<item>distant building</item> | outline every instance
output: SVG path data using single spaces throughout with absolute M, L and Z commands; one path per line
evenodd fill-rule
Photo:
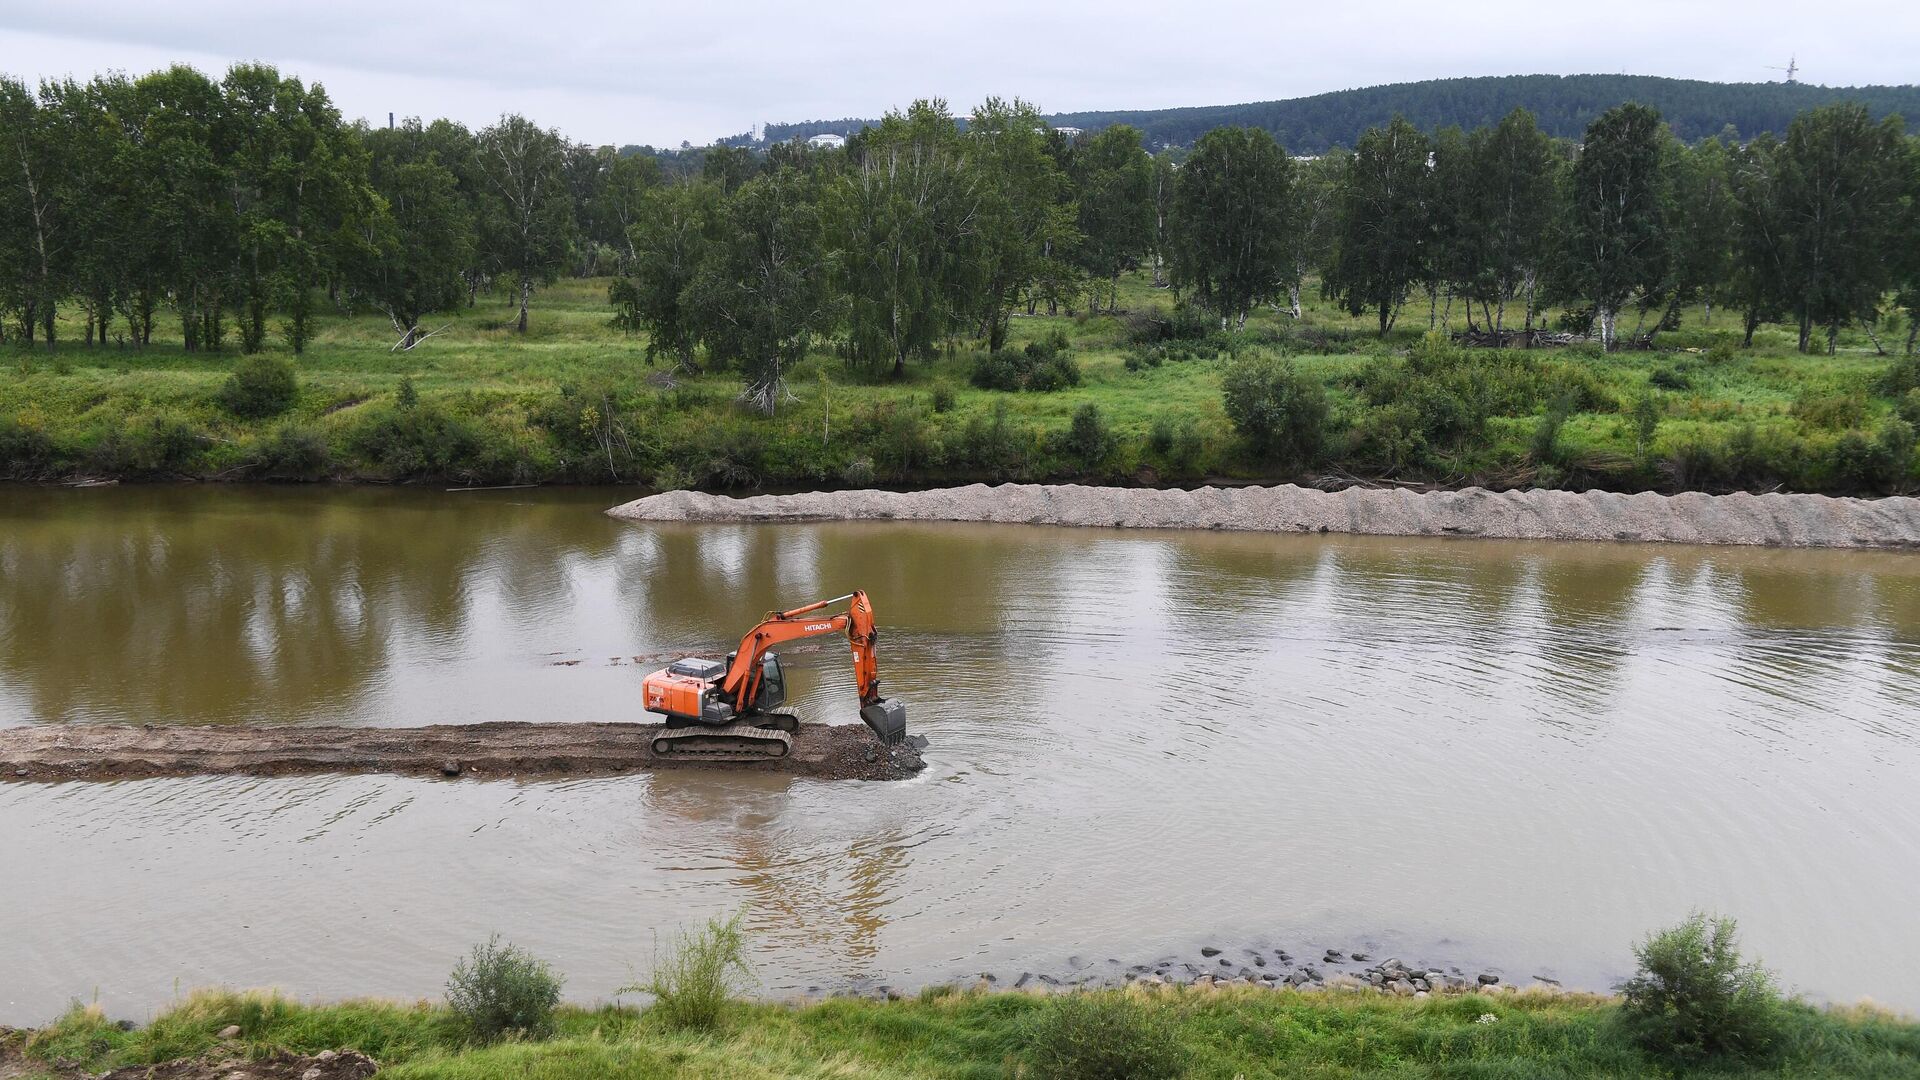
M 1069 140 L 1079 137 L 1084 131 L 1080 127 L 1062 126 L 1053 129 L 1061 134 Z
M 844 137 L 837 134 L 823 133 L 811 136 L 807 141 L 808 146 L 819 149 L 838 149 L 843 147 L 846 141 Z

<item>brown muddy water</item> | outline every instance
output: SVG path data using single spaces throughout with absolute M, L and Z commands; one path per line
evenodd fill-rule
M 552 960 L 579 1001 L 606 997 L 649 963 L 655 935 L 717 912 L 744 910 L 767 995 L 1088 969 L 1250 945 L 1314 956 L 1331 946 L 1602 988 L 1625 973 L 1636 937 L 1700 907 L 1738 915 L 1751 950 L 1810 996 L 1920 1008 L 1920 558 L 1911 554 L 1059 529 L 941 524 L 635 525 L 601 516 L 623 492 L 123 488 L 85 491 L 0 487 L 0 725 L 93 722 L 421 725 L 485 720 L 639 720 L 639 681 L 657 656 L 723 646 L 765 610 L 865 587 L 880 615 L 882 683 L 931 743 L 923 776 L 895 784 L 693 773 L 518 784 L 368 775 L 0 785 L 0 1024 L 44 1022 L 75 997 L 138 1021 L 196 985 L 275 986 L 304 997 L 436 995 L 459 953 L 496 931 Z M 841 645 L 788 651 L 791 701 L 806 720 L 855 722 L 855 698 Z

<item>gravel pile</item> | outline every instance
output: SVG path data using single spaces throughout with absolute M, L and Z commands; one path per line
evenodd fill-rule
M 992 522 L 1132 528 L 1179 528 L 1386 535 L 1629 541 L 1846 548 L 1920 548 L 1920 498 L 1855 499 L 1806 494 L 1678 494 L 1469 489 L 1432 492 L 1354 487 L 1332 492 L 1292 485 L 1186 490 L 1019 484 L 978 485 L 910 492 L 860 490 L 735 498 L 692 491 L 663 492 L 614 507 L 607 513 L 628 520 L 694 522 L 869 520 Z

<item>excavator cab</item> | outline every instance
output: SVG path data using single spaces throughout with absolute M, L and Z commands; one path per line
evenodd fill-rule
M 767 652 L 762 661 L 762 675 L 753 703 L 753 711 L 760 713 L 771 712 L 785 704 L 786 698 L 783 670 L 777 653 Z

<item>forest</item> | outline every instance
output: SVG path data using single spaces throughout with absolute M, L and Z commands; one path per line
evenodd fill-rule
M 258 422 L 316 407 L 325 465 L 280 472 L 483 477 L 593 475 L 727 486 L 781 479 L 1150 472 L 1267 474 L 1331 460 L 1348 469 L 1435 479 L 1579 479 L 1619 486 L 1758 483 L 1779 468 L 1699 469 L 1660 464 L 1638 389 L 1594 389 L 1610 368 L 1571 359 L 1662 348 L 1721 319 L 1736 325 L 1705 344 L 1769 352 L 1779 323 L 1792 350 L 1836 356 L 1857 336 L 1877 355 L 1913 352 L 1920 294 L 1920 152 L 1899 121 L 1856 102 L 1818 106 L 1794 116 L 1779 137 L 1681 139 L 1655 108 L 1633 102 L 1603 110 L 1574 141 L 1553 136 L 1526 110 L 1430 134 L 1401 116 L 1361 132 L 1351 149 L 1297 158 L 1260 127 L 1215 127 L 1180 154 L 1150 154 L 1141 130 L 1122 124 L 1068 137 L 1027 102 L 991 98 L 959 119 L 940 101 L 921 101 L 855 133 L 843 149 L 710 147 L 689 176 L 647 157 L 581 145 L 516 114 L 475 132 L 445 119 L 375 128 L 345 122 L 322 90 L 261 65 L 239 65 L 218 81 L 189 68 L 32 86 L 0 80 L 0 322 L 7 343 L 108 372 L 190 356 L 225 396 L 63 395 L 24 359 L 0 436 L 12 474 L 248 471 Z M 1009 402 L 1095 383 L 1107 357 L 1128 377 L 1163 378 L 1162 362 L 1215 354 L 1239 361 L 1344 354 L 1372 367 L 1302 397 L 1285 374 L 1195 368 L 1184 383 L 1217 393 L 1238 441 L 1171 431 L 1169 417 L 1133 418 L 1144 452 L 1122 453 L 1097 400 L 1078 401 L 1058 438 L 1007 424 Z M 435 363 L 482 339 L 529 372 L 550 361 L 568 369 L 518 405 L 531 435 L 493 455 L 368 451 L 381 438 L 335 426 L 385 415 L 388 436 L 433 442 L 413 406 Z M 735 399 L 750 415 L 823 414 L 823 452 L 747 463 L 639 433 L 645 386 L 698 413 Z M 893 387 L 932 394 L 931 428 L 998 424 L 1000 448 L 967 454 L 836 446 L 830 409 L 836 381 L 900 409 Z M 1831 388 L 1863 397 L 1825 438 L 1854 456 L 1899 459 L 1796 473 L 1772 482 L 1823 488 L 1897 487 L 1911 467 L 1893 414 L 1905 375 Z M 1487 419 L 1526 416 L 1576 435 L 1589 415 L 1613 418 L 1631 461 L 1531 462 L 1531 434 L 1497 446 Z M 353 349 L 353 371 L 384 380 L 404 416 L 361 405 L 387 396 L 361 384 L 324 407 L 294 388 L 300 365 L 221 359 L 306 354 L 315 342 Z M 1437 386 L 1491 385 L 1471 344 L 1569 346 L 1563 360 L 1526 360 L 1512 400 L 1413 402 Z M 163 399 L 190 416 L 173 457 L 126 449 L 127 419 Z M 541 295 L 567 300 L 558 317 L 587 333 L 576 356 L 539 346 Z M 454 408 L 484 427 L 505 415 L 478 400 L 503 373 L 449 381 Z M 958 392 L 988 397 L 944 419 Z M 627 357 L 658 365 L 643 388 Z
M 1866 105 L 1876 120 L 1889 115 L 1920 116 L 1920 86 L 1831 87 L 1795 82 L 1722 83 L 1641 75 L 1585 74 L 1581 75 L 1520 75 L 1448 78 L 1334 91 L 1300 98 L 1231 105 L 1143 110 L 1082 111 L 1046 114 L 1048 124 L 1092 131 L 1122 123 L 1140 129 L 1149 148 L 1185 148 L 1210 129 L 1222 126 L 1260 127 L 1296 154 L 1316 155 L 1353 144 L 1365 130 L 1400 115 L 1428 134 L 1447 127 L 1473 128 L 1490 125 L 1519 107 L 1533 114 L 1542 130 L 1557 138 L 1577 139 L 1597 116 L 1616 105 L 1633 100 L 1656 108 L 1676 135 L 1689 143 L 1714 134 L 1740 138 L 1783 132 L 1796 114 L 1818 106 L 1850 101 Z M 822 133 L 851 134 L 875 121 L 848 119 L 766 124 L 762 138 L 775 143 Z M 734 146 L 752 143 L 750 133 L 721 140 Z

